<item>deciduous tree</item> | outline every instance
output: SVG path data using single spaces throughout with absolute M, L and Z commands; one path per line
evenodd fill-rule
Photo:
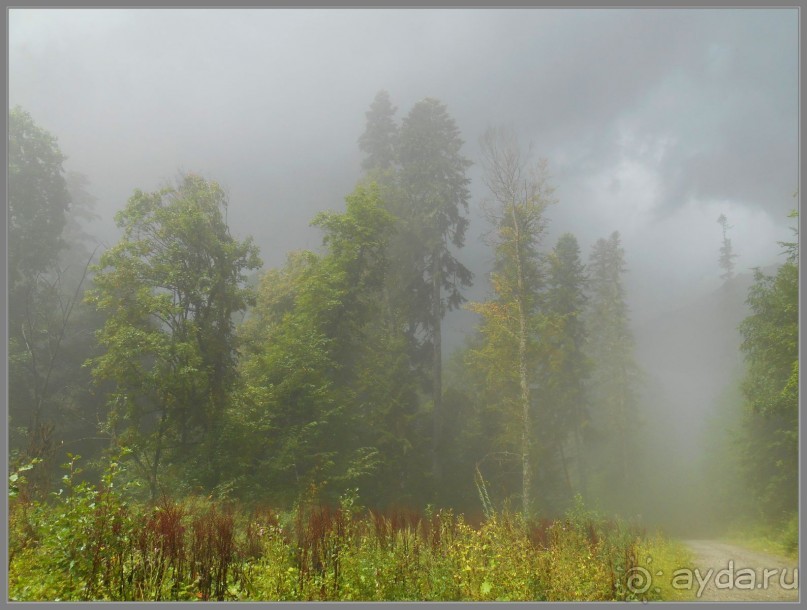
M 521 481 L 522 509 L 526 515 L 532 510 L 533 406 L 538 364 L 538 343 L 543 337 L 542 327 L 547 325 L 539 310 L 539 295 L 545 281 L 542 257 L 538 251 L 545 228 L 544 211 L 553 201 L 553 189 L 548 183 L 545 164 L 539 164 L 532 172 L 520 153 L 516 139 L 512 133 L 500 129 L 488 131 L 482 141 L 485 158 L 486 182 L 493 198 L 488 214 L 494 227 L 495 266 L 491 279 L 495 297 L 489 302 L 472 304 L 469 308 L 482 316 L 483 346 L 474 353 L 477 364 L 488 371 L 486 379 L 502 389 L 499 399 L 502 408 L 514 413 L 520 435 L 518 446 L 522 472 Z
M 387 353 L 384 361 L 371 360 L 378 338 L 374 333 L 379 316 L 387 261 L 386 246 L 394 220 L 380 202 L 378 188 L 360 186 L 348 197 L 345 213 L 326 212 L 317 216 L 312 224 L 323 229 L 325 253 L 301 252 L 292 256 L 284 269 L 271 271 L 262 278 L 257 304 L 252 316 L 244 326 L 245 358 L 243 365 L 243 408 L 254 431 L 250 436 L 254 463 L 261 478 L 277 499 L 289 502 L 309 488 L 333 496 L 363 477 L 365 481 L 379 468 L 378 440 L 369 430 L 395 410 L 396 392 L 380 397 L 379 389 L 390 389 L 389 372 L 376 368 L 396 355 Z
M 89 300 L 108 317 L 98 336 L 105 353 L 92 360 L 93 373 L 98 382 L 111 381 L 115 389 L 110 393 L 108 429 L 118 444 L 129 447 L 149 487 L 152 497 L 156 497 L 166 464 L 189 462 L 199 484 L 210 488 L 218 482 L 217 453 L 227 399 L 235 368 L 233 315 L 245 309 L 252 297 L 245 283 L 245 273 L 260 266 L 257 249 L 249 238 L 241 242 L 232 237 L 226 222 L 227 196 L 218 184 L 188 173 L 174 186 L 152 193 L 137 191 L 115 218 L 124 235 L 119 243 L 102 254 Z
M 15 295 L 17 286 L 52 268 L 58 260 L 59 254 L 64 245 L 62 235 L 70 202 L 63 166 L 66 157 L 60 149 L 56 138 L 35 123 L 30 115 L 17 105 L 9 114 L 8 165 L 8 233 L 10 304 L 10 315 L 17 314 Z
M 8 169 L 8 227 L 9 421 L 12 458 L 38 458 L 45 462 L 30 477 L 41 489 L 45 489 L 50 463 L 64 441 L 67 428 L 76 428 L 73 397 L 81 388 L 83 360 L 92 352 L 92 341 L 88 341 L 89 317 L 77 320 L 87 269 L 93 254 L 82 242 L 87 236 L 82 225 L 90 214 L 91 202 L 84 191 L 72 193 L 63 168 L 64 156 L 54 136 L 36 124 L 30 115 L 19 106 L 9 112 Z

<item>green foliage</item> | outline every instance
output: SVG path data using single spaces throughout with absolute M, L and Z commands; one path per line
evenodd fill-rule
M 755 283 L 749 291 L 747 302 L 752 312 L 741 324 L 742 346 L 748 368 L 742 387 L 750 406 L 746 414 L 743 469 L 746 479 L 758 503 L 758 509 L 763 517 L 778 522 L 786 520 L 798 509 L 798 387 L 799 373 L 798 350 L 798 272 L 797 243 L 784 243 L 788 260 L 779 267 L 775 276 L 766 276 L 760 270 L 755 270 Z
M 403 121 L 399 138 L 398 157 L 401 168 L 401 183 L 410 207 L 409 212 L 426 234 L 427 246 L 444 248 L 449 241 L 458 248 L 463 245 L 468 222 L 461 214 L 467 210 L 470 195 L 466 170 L 472 163 L 460 154 L 463 142 L 454 120 L 450 117 L 444 104 L 434 98 L 427 98 L 414 105 Z M 458 266 L 453 274 L 446 273 L 443 281 L 450 285 L 451 276 L 460 274 Z M 446 260 L 440 264 L 449 266 L 444 269 L 449 272 L 457 263 Z M 431 256 L 431 248 L 427 247 L 426 255 Z M 449 302 L 456 300 L 449 297 Z
M 17 498 L 25 488 L 28 482 L 24 473 L 31 470 L 42 461 L 40 458 L 34 458 L 27 463 L 14 468 L 12 473 L 8 477 L 8 498 Z
M 80 369 L 83 361 L 93 353 L 92 331 L 97 323 L 81 306 L 83 285 L 93 253 L 79 242 L 89 239 L 80 223 L 91 218 L 89 195 L 76 187 L 78 178 L 74 173 L 65 177 L 62 165 L 65 159 L 55 137 L 37 125 L 28 113 L 16 106 L 9 114 L 8 217 L 9 284 L 8 288 L 9 356 L 9 447 L 15 455 L 39 458 L 47 462 L 35 472 L 30 491 L 45 493 L 63 455 L 58 455 L 62 443 L 94 435 L 95 429 L 75 414 L 87 415 L 98 405 L 87 393 L 87 374 Z M 82 449 L 96 449 L 89 444 Z
M 258 467 L 246 480 L 257 481 L 277 501 L 289 504 L 295 497 L 313 488 L 333 498 L 340 488 L 373 475 L 378 467 L 378 448 L 391 449 L 387 459 L 395 457 L 394 443 L 406 443 L 405 414 L 409 399 L 404 392 L 396 395 L 394 374 L 403 344 L 400 336 L 386 333 L 381 323 L 381 295 L 387 267 L 387 243 L 395 221 L 383 208 L 377 186 L 359 186 L 346 200 L 345 213 L 321 213 L 313 222 L 325 231 L 323 256 L 308 252 L 292 255 L 285 269 L 268 272 L 261 281 L 256 307 L 243 329 L 245 351 L 241 397 L 245 438 L 250 439 Z M 395 439 L 383 438 L 393 432 Z
M 441 319 L 446 309 L 454 309 L 462 303 L 461 289 L 470 285 L 472 276 L 469 270 L 456 259 L 450 250 L 449 243 L 458 248 L 463 247 L 468 221 L 462 212 L 467 212 L 470 195 L 468 188 L 470 181 L 465 173 L 472 163 L 460 154 L 463 143 L 458 128 L 442 103 L 432 98 L 426 98 L 415 105 L 403 120 L 399 135 L 398 156 L 400 165 L 399 182 L 403 198 L 402 209 L 395 211 L 407 230 L 406 235 L 417 239 L 409 244 L 421 262 L 412 267 L 411 272 L 420 276 L 424 286 L 416 289 L 414 284 L 405 288 L 420 290 L 429 297 L 428 312 L 423 319 L 430 320 L 429 327 L 434 327 L 436 317 Z M 430 288 L 435 281 L 447 293 L 446 298 L 434 303 Z
M 589 265 L 589 306 L 586 320 L 589 336 L 586 352 L 592 363 L 592 372 L 589 385 L 592 424 L 601 435 L 602 441 L 596 449 L 592 448 L 590 461 L 598 463 L 598 497 L 611 496 L 611 500 L 630 502 L 627 495 L 635 483 L 634 479 L 639 420 L 636 393 L 639 371 L 634 359 L 634 341 L 629 326 L 629 316 L 622 279 L 625 270 L 624 253 L 618 232 L 614 232 L 606 239 L 597 240 L 592 250 Z
M 758 269 L 755 273 L 755 283 L 749 292 L 748 301 L 752 314 L 741 325 L 743 340 L 742 348 L 746 355 L 750 370 L 744 388 L 755 412 L 770 415 L 793 415 L 797 405 L 798 373 L 798 265 L 794 262 L 787 262 L 780 267 L 775 277 L 765 276 Z
M 545 208 L 553 202 L 553 188 L 548 184 L 545 164 L 539 164 L 531 175 L 521 158 L 515 135 L 502 131 L 488 131 L 482 142 L 486 155 L 486 180 L 494 200 L 488 214 L 495 230 L 494 245 L 496 258 L 491 279 L 494 297 L 488 302 L 471 304 L 468 308 L 482 317 L 480 332 L 483 339 L 481 345 L 469 353 L 469 363 L 485 377 L 488 407 L 505 412 L 505 436 L 509 437 L 507 446 L 500 448 L 520 456 L 522 473 L 521 492 L 523 512 L 528 515 L 532 509 L 531 480 L 533 466 L 534 402 L 540 403 L 547 397 L 534 395 L 533 388 L 536 384 L 540 346 L 545 340 L 546 328 L 552 323 L 538 305 L 544 280 L 544 261 L 538 250 L 545 228 Z
M 747 296 L 748 314 L 738 327 L 745 359 L 741 379 L 734 380 L 725 391 L 709 433 L 710 445 L 703 469 L 705 503 L 719 532 L 737 544 L 777 554 L 792 554 L 798 551 L 798 447 L 799 428 L 798 370 L 798 239 L 780 243 L 787 258 L 774 275 L 767 275 L 756 269 Z
M 464 300 L 461 290 L 471 285 L 473 274 L 455 257 L 455 250 L 463 246 L 469 222 L 466 216 L 470 194 L 467 170 L 472 163 L 460 153 L 463 145 L 459 130 L 442 103 L 432 98 L 427 98 L 415 104 L 402 122 L 399 134 L 397 152 L 398 167 L 393 212 L 399 220 L 398 240 L 393 246 L 397 268 L 388 298 L 394 303 L 399 303 L 407 329 L 413 366 L 424 372 L 425 384 L 431 398 L 431 495 L 436 497 L 443 482 L 440 448 L 444 441 L 443 385 L 442 320 L 446 312 L 460 306 Z
M 580 493 L 587 495 L 588 469 L 586 455 L 590 417 L 586 383 L 591 373 L 591 363 L 586 353 L 587 330 L 584 319 L 587 301 L 586 291 L 587 281 L 585 268 L 580 259 L 580 251 L 576 238 L 567 232 L 561 236 L 548 258 L 547 286 L 543 299 L 546 314 L 553 322 L 546 327 L 540 381 L 543 397 L 536 415 L 536 435 L 547 449 L 539 459 L 545 468 L 543 486 L 555 489 L 555 506 L 546 508 L 558 510 L 570 498 L 572 484 L 570 470 L 576 474 L 575 482 Z M 571 452 L 567 448 L 568 441 L 572 441 Z
M 177 504 L 164 499 L 157 505 L 145 506 L 131 502 L 131 485 L 119 485 L 123 463 L 117 459 L 110 460 L 98 486 L 79 480 L 78 456 L 71 456 L 61 488 L 50 501 L 26 505 L 19 519 L 25 525 L 13 531 L 12 540 L 21 549 L 12 559 L 10 574 L 10 597 L 15 600 L 114 601 L 135 600 L 146 601 L 208 599 L 232 599 L 231 587 L 243 580 L 238 561 L 245 547 L 235 536 L 235 523 L 232 513 L 212 505 L 196 505 L 190 500 Z
M 396 160 L 396 154 L 398 130 L 394 117 L 396 109 L 392 104 L 387 91 L 381 90 L 376 95 L 369 109 L 365 114 L 366 118 L 366 129 L 358 141 L 360 149 L 366 155 L 361 166 L 368 171 L 383 171 L 392 168 Z
M 64 176 L 58 142 L 18 107 L 9 114 L 9 404 L 10 410 L 9 585 L 14 600 L 618 600 L 677 597 L 669 587 L 638 593 L 630 588 L 630 571 L 651 558 L 666 574 L 688 559 L 681 547 L 590 511 L 582 499 L 596 497 L 617 508 L 631 507 L 637 471 L 638 379 L 623 282 L 624 256 L 618 232 L 594 244 L 587 276 L 575 236 L 564 234 L 551 253 L 542 252 L 546 206 L 554 200 L 542 166 L 530 175 L 507 137 L 486 139 L 495 257 L 490 300 L 469 305 L 482 318 L 475 337 L 449 367 L 450 384 L 443 390 L 441 319 L 462 303 L 473 275 L 455 256 L 468 230 L 469 179 L 459 130 L 441 102 L 423 99 L 397 127 L 388 93 L 381 91 L 371 106 L 360 144 L 369 181 L 346 197 L 345 211 L 319 213 L 311 224 L 324 232 L 321 251 L 292 253 L 283 268 L 267 271 L 254 291 L 247 275 L 261 265 L 254 243 L 233 239 L 226 224 L 227 198 L 221 186 L 192 174 L 153 194 L 136 191 L 116 217 L 124 238 L 103 254 L 86 301 L 95 311 L 79 309 L 86 271 L 66 270 L 92 258 L 80 220 L 91 219 L 92 199 L 81 176 Z M 798 546 L 798 242 L 781 242 L 788 259 L 773 277 L 757 272 L 747 301 L 752 313 L 740 327 L 749 371 L 742 386 L 749 407 L 733 447 L 713 447 L 724 459 L 706 471 L 715 477 L 741 469 L 744 479 L 708 489 L 718 506 L 739 486 L 748 499 L 729 514 L 771 523 L 763 536 L 791 554 Z M 82 453 L 100 453 L 102 444 L 121 451 L 100 473 L 84 472 L 71 454 L 57 491 L 48 495 L 61 441 L 81 443 Z M 480 506 L 485 519 L 427 507 L 425 516 L 404 508 L 429 501 L 461 508 Z M 731 278 L 734 256 L 723 216 L 723 277 Z M 508 509 L 520 497 L 521 513 Z M 236 315 L 249 314 L 236 330 Z
M 62 234 L 70 201 L 62 163 L 66 158 L 60 149 L 56 138 L 36 124 L 30 115 L 18 105 L 9 112 L 8 167 L 8 221 L 9 285 L 13 289 L 17 284 L 48 270 L 57 262 L 60 251 L 64 245 Z M 12 297 L 10 306 L 15 304 Z M 10 314 L 15 311 L 10 307 Z
M 245 286 L 245 272 L 260 265 L 257 249 L 249 239 L 240 242 L 231 237 L 225 219 L 226 197 L 220 186 L 195 175 L 185 175 L 176 187 L 149 194 L 137 191 L 115 219 L 124 232 L 122 240 L 102 255 L 88 300 L 108 317 L 97 338 L 106 351 L 90 362 L 96 381 L 115 384 L 109 398 L 108 431 L 119 445 L 132 448 L 132 456 L 149 485 L 152 498 L 156 498 L 166 463 L 189 460 L 202 486 L 217 485 L 217 469 L 212 463 L 220 448 L 222 424 L 235 368 L 234 314 L 245 309 L 253 296 Z
M 92 599 L 96 597 L 98 580 L 102 578 L 101 566 L 117 557 L 127 543 L 128 533 L 136 526 L 131 521 L 120 490 L 115 488 L 120 465 L 118 460 L 110 461 L 98 487 L 80 479 L 83 470 L 78 466 L 79 456 L 69 455 L 59 490 L 53 494 L 50 502 L 28 502 L 22 499 L 16 507 L 20 524 L 11 539 L 18 549 L 13 562 L 25 566 L 27 578 L 18 580 L 15 570 L 10 573 L 11 592 L 14 599 L 38 599 L 59 600 Z
M 723 539 L 728 543 L 769 554 L 784 556 L 797 559 L 799 554 L 799 514 L 793 513 L 788 519 L 775 521 L 761 519 L 759 514 L 752 513 L 743 519 L 735 519 L 723 534 Z M 752 496 L 751 501 L 756 499 Z

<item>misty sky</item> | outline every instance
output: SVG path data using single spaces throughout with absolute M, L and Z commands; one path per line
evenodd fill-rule
M 307 224 L 319 209 L 339 209 L 361 173 L 357 140 L 364 127 L 364 114 L 378 89 L 387 89 L 402 118 L 418 100 L 430 95 L 444 101 L 466 140 L 464 152 L 472 161 L 472 223 L 461 259 L 478 274 L 472 298 L 484 298 L 490 251 L 478 239 L 486 229 L 479 207 L 486 194 L 479 173 L 478 139 L 489 125 L 509 125 L 549 163 L 559 203 L 550 210 L 550 246 L 564 230 L 577 234 L 586 258 L 592 242 L 616 229 L 622 232 L 629 272 L 630 304 L 637 318 L 649 317 L 719 285 L 720 213 L 728 216 L 739 271 L 781 261 L 776 241 L 790 238 L 788 214 L 798 185 L 798 26 L 796 9 L 686 10 L 615 9 L 286 10 L 42 10 L 14 9 L 9 14 L 9 104 L 23 106 L 39 124 L 56 135 L 68 160 L 65 168 L 86 174 L 103 220 L 93 229 L 108 243 L 117 238 L 111 219 L 136 188 L 153 191 L 182 171 L 194 171 L 224 184 L 230 195 L 229 221 L 235 236 L 253 235 L 267 267 L 282 264 L 288 250 L 319 245 L 320 235 Z

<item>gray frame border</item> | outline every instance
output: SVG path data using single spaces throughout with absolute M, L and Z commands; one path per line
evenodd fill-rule
M 343 5 L 314 2 L 240 0 L 236 5 L 228 6 L 208 1 L 176 1 L 166 5 L 146 4 L 138 5 L 127 2 L 85 0 L 79 4 L 57 0 L 49 2 L 36 1 L 23 3 L 19 1 L 3 5 L 3 31 L 6 37 L 4 47 L 6 74 L 5 82 L 6 100 L 6 144 L 3 148 L 4 174 L 4 191 L 7 185 L 9 64 L 8 53 L 9 25 L 9 9 L 53 9 L 57 8 L 96 9 L 203 9 L 236 10 L 250 8 L 281 9 L 285 8 L 334 9 L 360 8 L 381 10 L 393 8 L 422 10 L 435 9 L 569 9 L 574 10 L 597 9 L 643 9 L 647 10 L 670 9 L 794 9 L 798 10 L 799 68 L 799 124 L 798 166 L 801 171 L 801 150 L 803 126 L 801 119 L 803 74 L 805 63 L 805 48 L 802 37 L 801 18 L 802 0 L 780 1 L 770 6 L 740 2 L 714 1 L 707 4 L 664 3 L 654 4 L 639 0 L 623 0 L 612 5 L 572 0 L 562 4 L 537 0 L 509 0 L 506 5 L 499 6 L 478 0 L 443 0 L 438 4 L 423 4 L 418 2 L 381 4 L 370 0 L 355 0 Z M 515 608 L 532 608 L 557 605 L 552 602 L 361 602 L 361 606 L 373 608 L 394 605 L 401 608 L 449 605 L 476 608 L 488 607 Z M 349 602 L 200 602 L 218 607 L 306 607 L 324 604 L 328 607 L 349 608 L 356 604 Z M 7 289 L 3 292 L 0 337 L 2 344 L 3 387 L 8 389 L 8 296 Z M 4 526 L 0 556 L 6 569 L 0 584 L 0 605 L 8 605 L 8 527 Z M 801 248 L 799 254 L 799 361 L 802 355 L 803 287 L 804 272 Z M 802 509 L 804 502 L 802 437 L 800 433 L 799 444 L 799 463 L 802 468 L 800 473 L 799 544 L 802 549 Z M 2 222 L 3 246 L 2 251 L 3 263 L 0 273 L 3 285 L 7 287 L 7 218 L 3 213 Z M 5 447 L 8 447 L 8 399 L 4 390 L 3 408 L 5 415 L 3 426 Z M 563 605 L 583 605 L 587 607 L 612 607 L 615 602 L 567 602 Z M 696 606 L 710 602 L 669 602 L 664 604 L 672 608 Z M 6 495 L 0 509 L 0 517 L 5 525 L 8 517 L 8 496 Z M 94 608 L 116 607 L 128 602 L 91 602 Z M 50 607 L 60 602 L 24 602 L 26 607 Z M 802 378 L 799 379 L 799 425 L 801 431 L 801 409 L 803 405 Z M 730 607 L 736 604 L 765 605 L 765 602 L 711 602 Z M 184 602 L 151 602 L 163 606 L 184 607 Z M 797 206 L 801 213 L 801 172 L 799 171 Z M 800 212 L 799 218 L 799 230 L 802 235 L 807 222 Z M 3 451 L 4 472 L 8 472 L 8 452 Z M 86 604 L 79 602 L 61 602 L 81 606 Z M 801 571 L 801 553 L 798 566 Z M 795 602 L 779 602 L 791 605 Z

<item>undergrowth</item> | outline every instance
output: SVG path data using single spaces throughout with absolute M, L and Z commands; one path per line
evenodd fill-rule
M 788 518 L 774 523 L 744 522 L 736 523 L 723 538 L 728 542 L 766 553 L 781 555 L 794 559 L 798 559 L 799 549 L 799 526 L 798 515 L 794 514 Z
M 279 514 L 269 509 L 249 511 L 203 498 L 167 499 L 151 504 L 128 501 L 125 486 L 117 486 L 118 464 L 112 461 L 100 484 L 76 483 L 79 471 L 76 457 L 68 464 L 61 491 L 44 500 L 34 500 L 16 492 L 10 499 L 10 599 L 46 601 L 64 600 L 157 601 L 182 600 L 370 600 L 379 601 L 412 600 L 466 601 L 471 600 L 604 600 L 661 599 L 663 594 L 653 589 L 638 594 L 628 580 L 647 553 L 662 558 L 669 549 L 661 539 L 648 539 L 640 529 L 587 512 L 579 505 L 561 520 L 525 520 L 519 513 L 493 512 L 477 525 L 448 510 L 418 512 L 409 510 L 372 511 L 359 507 L 355 494 L 346 495 L 338 507 L 303 504 L 290 513 Z

